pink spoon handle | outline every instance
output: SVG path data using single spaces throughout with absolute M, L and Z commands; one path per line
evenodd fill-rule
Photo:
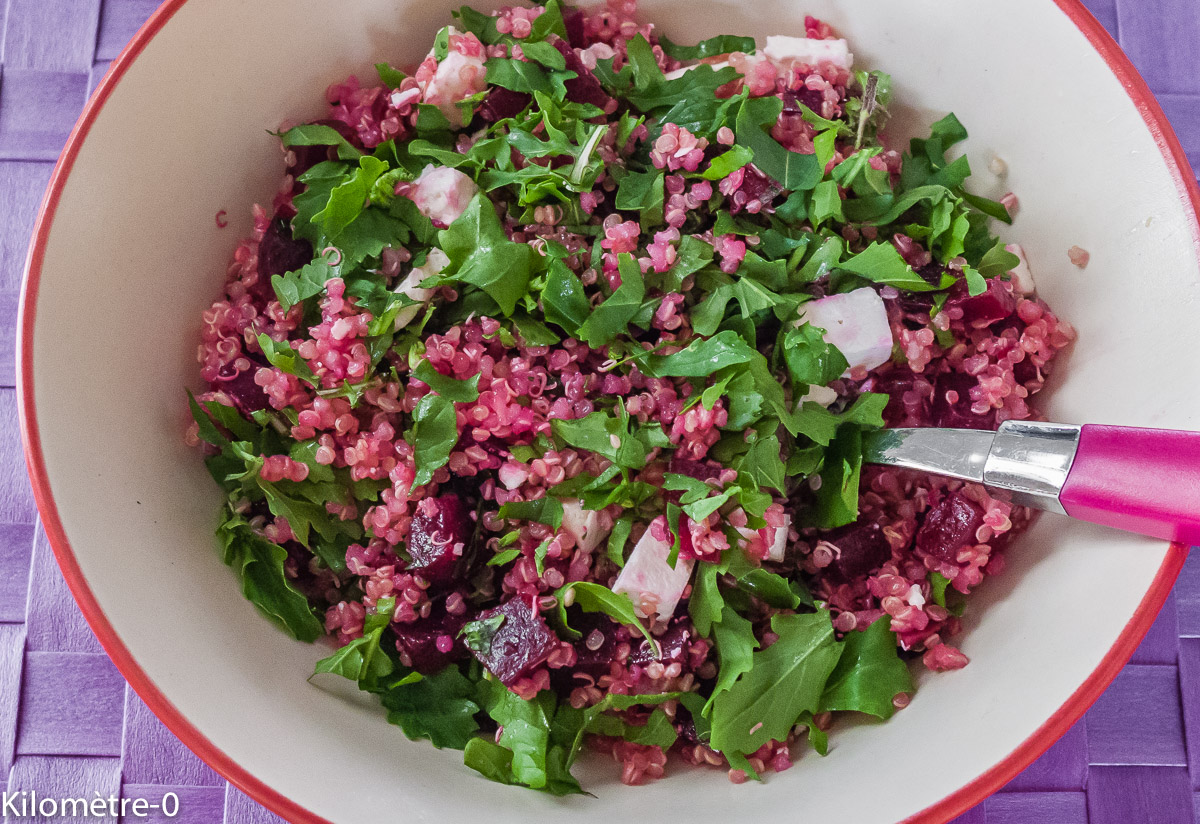
M 1189 545 L 1200 545 L 1200 432 L 1175 431 L 1099 425 L 1083 425 L 1077 450 L 1059 499 L 1068 515 L 1078 519 Z

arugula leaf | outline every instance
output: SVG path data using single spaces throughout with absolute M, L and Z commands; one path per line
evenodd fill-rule
M 649 113 L 659 109 L 668 109 L 660 122 L 673 122 L 691 129 L 691 122 L 711 121 L 715 112 L 726 102 L 716 98 L 715 90 L 740 76 L 731 66 L 716 70 L 704 63 L 673 79 L 667 79 L 658 66 L 651 47 L 643 35 L 638 34 L 626 43 L 628 63 L 618 73 L 612 70 L 612 59 L 599 61 L 594 72 L 603 85 L 614 91 L 638 111 Z M 692 109 L 691 117 L 676 119 L 678 104 L 685 101 L 702 104 L 702 110 Z
M 750 54 L 754 53 L 756 47 L 754 38 L 729 35 L 721 35 L 704 40 L 692 46 L 676 44 L 664 35 L 659 35 L 659 43 L 665 53 L 672 58 L 683 61 L 695 60 L 738 52 Z
M 352 173 L 350 177 L 332 189 L 325 207 L 311 219 L 320 226 L 329 238 L 335 238 L 363 212 L 373 187 L 378 178 L 388 171 L 388 164 L 372 156 L 364 156 L 359 159 L 359 168 Z
M 639 211 L 641 227 L 645 229 L 660 224 L 663 219 L 664 187 L 664 171 L 656 169 L 652 169 L 645 172 L 630 172 L 621 178 L 614 202 L 617 209 L 629 211 Z
M 550 69 L 561 71 L 566 69 L 565 57 L 550 43 L 542 41 L 531 42 L 527 39 L 521 42 L 521 49 L 524 56 Z
M 375 63 L 375 65 L 380 81 L 389 88 L 396 89 L 400 86 L 407 76 L 404 72 L 394 68 L 385 62 Z
M 557 325 L 570 334 L 575 335 L 587 319 L 591 311 L 591 305 L 585 293 L 583 285 L 578 276 L 561 260 L 556 259 L 551 262 L 541 296 L 541 302 L 546 320 Z
M 497 631 L 506 619 L 506 614 L 498 613 L 490 617 L 469 622 L 463 625 L 458 634 L 463 640 L 466 647 L 473 652 L 486 657 L 490 652 L 492 641 Z
M 564 510 L 562 505 L 558 498 L 547 495 L 533 500 L 509 502 L 501 506 L 497 513 L 498 518 L 532 521 L 550 526 L 556 530 L 560 528 L 563 520 Z
M 835 268 L 855 274 L 877 283 L 892 285 L 899 289 L 920 292 L 946 288 L 954 282 L 935 285 L 931 285 L 913 270 L 891 243 L 875 242 L 859 253 L 837 264 Z
M 323 623 L 316 616 L 306 597 L 293 587 L 283 571 L 288 550 L 257 535 L 244 520 L 235 516 L 221 524 L 218 534 L 223 550 L 223 561 L 234 570 L 241 582 L 243 595 L 265 616 L 299 640 L 310 642 L 324 634 Z
M 337 130 L 329 126 L 317 124 L 305 124 L 294 127 L 281 135 L 281 140 L 284 146 L 289 148 L 297 146 L 335 146 L 338 150 L 338 157 L 343 160 L 356 160 L 362 157 L 362 152 L 349 143 Z
M 812 189 L 820 182 L 824 170 L 814 154 L 800 154 L 786 149 L 764 129 L 776 122 L 782 109 L 782 100 L 773 96 L 746 99 L 737 113 L 735 130 L 737 142 L 752 150 L 755 164 L 759 171 L 778 182 L 784 189 L 792 191 L 804 191 Z
M 544 40 L 552 33 L 565 40 L 569 37 L 565 24 L 560 0 L 549 0 L 544 5 L 544 11 L 532 22 L 531 31 L 526 40 L 530 42 Z
M 523 93 L 532 93 L 536 91 L 551 95 L 553 88 L 550 79 L 544 70 L 534 62 L 505 58 L 490 58 L 486 64 L 486 83 Z M 561 54 L 552 49 L 561 58 Z
M 707 180 L 720 180 L 750 162 L 754 159 L 754 153 L 749 147 L 740 145 L 732 145 L 729 150 L 713 158 L 705 171 L 700 174 L 701 178 Z M 722 217 L 727 213 L 721 212 Z
M 793 385 L 817 385 L 824 386 L 837 379 L 850 367 L 847 360 L 837 348 L 824 340 L 823 331 L 806 321 L 798 327 L 787 327 L 781 337 L 781 348 Z
M 739 615 L 729 604 L 725 604 L 719 621 L 712 626 L 713 639 L 716 646 L 719 665 L 717 679 L 711 695 L 702 712 L 711 718 L 715 702 L 720 695 L 731 689 L 739 677 L 750 671 L 753 665 L 753 653 L 760 645 L 754 634 L 751 622 Z
M 272 276 L 271 281 L 276 296 L 285 312 L 295 305 L 324 291 L 326 281 L 336 276 L 335 269 L 325 259 L 317 259 L 292 272 Z
M 839 426 L 836 436 L 827 449 L 820 475 L 822 485 L 816 490 L 814 506 L 808 511 L 806 519 L 810 525 L 826 528 L 833 528 L 854 522 L 858 515 L 859 484 L 862 459 L 861 431 L 857 425 Z
M 947 577 L 935 571 L 931 571 L 929 575 L 931 594 L 931 600 L 940 607 L 947 607 L 946 598 L 947 587 L 950 582 Z
M 622 281 L 617 290 L 606 300 L 594 309 L 579 329 L 579 336 L 593 349 L 606 345 L 625 332 L 629 322 L 637 313 L 645 296 L 645 286 L 639 264 L 630 254 L 623 253 L 618 256 L 618 266 Z
M 413 413 L 414 424 L 407 437 L 414 449 L 416 469 L 414 486 L 429 484 L 435 471 L 446 464 L 452 451 L 458 440 L 457 418 L 454 402 L 440 395 L 430 394 L 422 398 Z
M 765 437 L 760 437 L 751 445 L 749 450 L 734 464 L 740 474 L 745 474 L 759 486 L 772 488 L 782 495 L 786 495 L 786 471 L 781 455 L 781 443 L 775 433 Z
M 426 384 L 437 394 L 450 401 L 467 403 L 476 401 L 479 396 L 478 386 L 479 374 L 474 375 L 467 379 L 461 380 L 444 375 L 438 372 L 427 359 L 422 359 L 412 372 L 412 377 Z
M 745 363 L 753 359 L 758 353 L 732 330 L 725 330 L 709 338 L 697 338 L 681 351 L 666 356 L 650 355 L 638 360 L 640 370 L 649 377 L 706 377 L 727 366 Z
M 625 562 L 624 550 L 633 526 L 633 515 L 624 515 L 615 521 L 609 534 L 606 546 L 607 556 L 618 568 L 622 568 Z
M 475 716 L 482 710 L 475 700 L 476 688 L 474 683 L 465 676 L 457 664 L 452 664 L 437 673 L 417 680 L 392 686 L 381 694 L 381 702 L 388 711 L 387 721 L 400 727 L 410 740 L 427 739 L 437 748 L 464 749 L 479 729 Z
M 623 739 L 640 745 L 661 747 L 664 751 L 671 747 L 678 738 L 670 718 L 660 709 L 656 709 L 651 713 L 645 725 L 635 725 L 615 716 L 600 714 L 591 719 L 585 726 L 585 730 L 590 733 Z
M 571 638 L 581 638 L 581 633 L 568 625 L 564 600 L 569 590 L 574 592 L 573 604 L 585 612 L 606 614 L 620 623 L 637 628 L 655 652 L 655 658 L 659 657 L 659 648 L 657 642 L 636 614 L 632 602 L 626 595 L 614 593 L 611 589 L 600 584 L 580 581 L 567 583 L 554 593 L 559 605 L 559 614 L 561 625 Z
M 840 657 L 841 650 L 835 639 L 829 611 L 821 610 L 812 614 L 776 614 L 771 621 L 771 629 L 779 638 L 769 648 L 753 653 L 751 668 L 740 676 L 730 689 L 717 697 L 713 703 L 711 747 L 723 753 L 752 753 L 769 740 L 784 740 L 803 712 L 814 712 L 819 705 L 824 688 Z
M 519 782 L 536 789 L 545 787 L 547 780 L 546 758 L 549 741 L 550 719 L 554 716 L 555 696 L 551 691 L 542 692 L 531 700 L 525 700 L 498 682 L 486 678 L 478 683 L 478 702 L 502 730 L 496 743 L 514 753 L 511 764 L 512 774 Z
M 363 635 L 342 647 L 331 655 L 317 662 L 314 672 L 336 674 L 358 683 L 368 689 L 372 688 L 379 680 L 394 672 L 394 663 L 380 647 L 383 632 L 390 623 L 395 607 L 395 596 L 388 596 L 378 600 L 375 611 L 365 617 Z
M 865 630 L 848 632 L 844 638 L 842 655 L 830 676 L 820 701 L 819 712 L 846 710 L 867 713 L 881 719 L 891 718 L 895 711 L 893 700 L 898 693 L 912 693 L 914 686 L 908 666 L 899 658 L 895 633 L 890 630 L 890 616 L 884 615 Z
M 529 280 L 535 265 L 536 252 L 528 245 L 509 240 L 493 205 L 483 193 L 477 193 L 462 214 L 446 229 L 438 232 L 438 244 L 450 260 L 441 276 L 447 281 L 468 283 L 479 287 L 493 299 L 505 315 L 512 315 L 517 303 L 527 292 Z
M 500 552 L 487 561 L 487 566 L 502 566 L 518 558 L 522 554 L 519 548 L 510 548 Z
M 298 377 L 313 386 L 318 386 L 318 381 L 305 360 L 285 341 L 281 342 L 275 341 L 264 333 L 258 333 L 258 342 L 263 354 L 271 365 L 288 374 Z
M 988 278 L 1001 276 L 1020 265 L 1020 258 L 1007 250 L 1002 242 L 997 242 L 983 257 L 976 268 L 981 275 Z

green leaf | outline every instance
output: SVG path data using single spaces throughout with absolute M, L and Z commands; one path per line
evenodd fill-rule
M 545 284 L 541 294 L 542 307 L 547 321 L 556 324 L 571 335 L 576 335 L 591 313 L 591 306 L 579 277 L 560 260 L 555 259 L 550 265 Z
M 218 536 L 222 544 L 225 563 L 233 568 L 241 581 L 243 594 L 263 614 L 298 640 L 310 642 L 324 634 L 323 623 L 316 616 L 306 597 L 292 586 L 284 571 L 287 549 L 270 542 L 253 532 L 245 521 L 235 517 L 224 522 L 218 530 Z
M 781 340 L 783 356 L 794 386 L 803 385 L 817 385 L 824 386 L 839 378 L 849 367 L 847 360 L 838 349 L 824 340 L 823 331 L 807 322 L 797 327 L 786 328 Z
M 633 526 L 633 515 L 624 515 L 615 521 L 609 534 L 606 546 L 608 559 L 618 567 L 623 567 L 625 562 L 624 550 Z
M 476 691 L 475 684 L 465 676 L 457 665 L 453 664 L 435 674 L 425 676 L 417 681 L 395 685 L 381 694 L 381 702 L 388 711 L 388 721 L 401 727 L 407 737 L 413 740 L 428 739 L 438 748 L 464 749 L 480 727 L 474 717 L 481 709 L 474 699 Z
M 825 180 L 817 184 L 813 191 L 811 206 L 808 215 L 815 228 L 828 220 L 844 221 L 843 202 L 836 182 L 832 180 Z
M 981 275 L 988 278 L 998 277 L 1003 275 L 1020 265 L 1020 258 L 1016 255 L 1007 251 L 1002 242 L 997 242 L 982 258 L 977 268 Z
M 377 179 L 389 169 L 386 163 L 371 156 L 359 157 L 359 168 L 347 179 L 332 189 L 329 199 L 324 208 L 313 217 L 313 222 L 321 226 L 327 236 L 334 239 L 362 213 L 366 206 L 369 195 Z
M 512 772 L 513 752 L 488 738 L 476 737 L 468 741 L 464 749 L 464 764 L 478 772 L 490 780 L 498 783 L 510 785 L 519 783 Z
M 704 715 L 711 717 L 715 702 L 720 695 L 731 689 L 739 677 L 750 671 L 753 666 L 753 653 L 760 645 L 754 634 L 752 623 L 740 615 L 727 603 L 722 611 L 720 621 L 712 626 L 713 639 L 717 650 L 718 664 L 717 679 L 710 698 L 703 711 Z
M 392 673 L 395 665 L 380 647 L 383 632 L 390 622 L 395 606 L 395 596 L 379 599 L 375 612 L 366 617 L 363 635 L 342 647 L 331 655 L 317 662 L 314 672 L 336 674 L 370 688 L 380 679 Z
M 719 565 L 711 563 L 701 563 L 696 568 L 693 580 L 693 591 L 688 600 L 688 610 L 694 626 L 699 634 L 704 637 L 710 637 L 714 625 L 720 623 L 725 607 L 725 602 L 720 593 L 717 582 L 722 570 Z
M 281 275 L 273 275 L 271 280 L 274 291 L 284 311 L 288 311 L 291 307 L 323 292 L 326 281 L 335 275 L 334 269 L 326 260 L 318 259 L 304 265 L 301 269 Z
M 706 377 L 727 366 L 745 363 L 753 359 L 757 354 L 736 332 L 725 330 L 709 338 L 697 338 L 681 351 L 665 356 L 649 355 L 639 359 L 639 367 L 644 374 L 653 377 Z
M 986 292 L 988 287 L 987 282 L 983 275 L 975 269 L 970 267 L 964 267 L 964 276 L 968 291 L 969 296 L 977 296 Z
M 918 292 L 931 291 L 951 285 L 953 281 L 944 285 L 931 285 L 913 270 L 891 243 L 875 242 L 861 252 L 838 264 L 837 268 L 860 276 L 877 283 L 892 285 L 899 289 Z
M 676 44 L 664 35 L 659 35 L 659 42 L 663 50 L 668 56 L 681 61 L 695 60 L 738 52 L 752 54 L 755 50 L 755 40 L 751 37 L 742 37 L 731 35 L 721 35 L 704 40 L 692 46 Z
M 651 714 L 644 725 L 635 725 L 615 716 L 600 714 L 591 719 L 584 728 L 590 733 L 623 739 L 639 745 L 660 747 L 665 751 L 673 745 L 678 738 L 670 718 L 660 709 L 656 709 Z
M 313 386 L 317 386 L 318 382 L 308 363 L 293 350 L 287 342 L 278 342 L 263 333 L 258 333 L 258 342 L 263 353 L 271 365 L 288 374 L 298 377 Z
M 443 272 L 445 280 L 472 284 L 479 287 L 495 301 L 505 315 L 512 315 L 517 303 L 526 293 L 536 254 L 529 245 L 510 241 L 491 201 L 482 193 L 477 193 L 464 211 L 447 229 L 438 232 L 438 245 L 451 260 Z
M 884 615 L 863 631 L 853 631 L 845 634 L 842 654 L 826 685 L 820 703 L 819 711 L 854 711 L 867 713 L 881 719 L 891 718 L 895 711 L 893 700 L 898 693 L 911 693 L 914 687 L 908 667 L 898 656 L 896 635 L 890 629 L 890 616 Z
M 626 333 L 628 323 L 637 313 L 645 296 L 645 286 L 639 264 L 631 255 L 623 253 L 618 256 L 618 266 L 622 281 L 617 290 L 606 300 L 595 308 L 579 329 L 579 336 L 593 349 L 608 344 L 620 334 Z
M 499 86 L 521 93 L 532 93 L 536 91 L 551 95 L 553 87 L 545 71 L 535 63 L 529 61 L 501 58 L 490 58 L 486 64 L 486 82 L 492 85 Z M 551 47 L 555 54 L 562 55 Z
M 765 487 L 772 488 L 782 495 L 786 495 L 786 471 L 781 455 L 781 444 L 775 433 L 771 435 L 757 439 L 735 465 L 739 473 L 744 473 L 754 481 L 760 488 Z
M 415 486 L 428 484 L 436 470 L 445 465 L 458 439 L 457 418 L 454 403 L 443 396 L 431 394 L 422 398 L 413 413 L 414 424 L 409 436 L 413 447 L 416 467 Z
M 392 67 L 387 62 L 382 62 L 374 64 L 381 82 L 390 88 L 394 89 L 398 88 L 407 77 L 405 73 Z
M 427 359 L 422 359 L 412 373 L 412 377 L 426 384 L 437 394 L 450 401 L 467 403 L 476 401 L 479 396 L 478 386 L 479 374 L 474 375 L 462 381 L 439 373 Z
M 779 639 L 768 648 L 754 653 L 751 668 L 740 676 L 730 689 L 717 697 L 712 708 L 712 748 L 724 753 L 752 753 L 770 740 L 785 740 L 802 713 L 816 711 L 825 686 L 840 657 L 841 650 L 835 640 L 829 612 L 821 610 L 812 614 L 778 614 L 772 618 L 771 627 Z
M 532 521 L 550 526 L 556 530 L 561 527 L 564 513 L 563 507 L 558 498 L 547 495 L 533 500 L 510 502 L 501 506 L 497 513 L 498 517 L 506 519 Z
M 931 599 L 934 603 L 943 608 L 947 606 L 946 599 L 947 586 L 950 582 L 947 577 L 935 571 L 931 571 L 929 575 L 931 594 Z
M 496 743 L 510 750 L 513 755 L 511 766 L 513 776 L 520 782 L 535 789 L 544 787 L 547 782 L 547 767 L 546 760 L 549 741 L 550 719 L 554 716 L 555 698 L 553 692 L 544 692 L 527 701 L 509 690 L 501 683 L 483 679 L 478 685 L 479 703 L 502 730 Z
M 700 176 L 703 179 L 712 181 L 721 179 L 741 168 L 754 159 L 753 151 L 748 146 L 734 145 L 727 151 L 713 158 L 706 169 Z
M 524 56 L 550 69 L 561 71 L 566 68 L 565 57 L 553 45 L 545 41 L 531 42 L 527 39 L 520 44 Z
M 664 196 L 664 171 L 657 169 L 651 169 L 645 172 L 630 172 L 620 179 L 614 203 L 617 209 L 628 211 L 638 211 L 641 217 L 641 225 L 643 229 L 662 223 Z
M 815 155 L 792 152 L 785 148 L 763 128 L 776 123 L 782 107 L 782 100 L 773 96 L 747 99 L 741 106 L 736 119 L 736 138 L 738 143 L 752 150 L 755 166 L 764 174 L 778 182 L 784 189 L 792 191 L 813 189 L 820 181 L 824 171 Z
M 544 40 L 552 33 L 565 40 L 568 36 L 562 12 L 562 6 L 560 0 L 549 0 L 544 5 L 544 10 L 532 23 L 530 35 L 525 40 L 530 42 Z
M 584 612 L 605 614 L 619 623 L 637 628 L 658 656 L 658 644 L 636 614 L 632 601 L 625 595 L 616 593 L 601 584 L 580 581 L 567 583 L 554 593 L 558 602 L 561 624 L 570 636 L 576 638 L 580 637 L 580 633 L 570 628 L 567 620 L 564 599 L 569 589 L 574 592 L 573 605 L 579 607 Z
M 457 636 L 463 639 L 465 647 L 473 652 L 486 657 L 490 652 L 493 638 L 500 627 L 507 618 L 502 612 L 489 617 L 469 622 L 463 625 Z
M 516 559 L 522 554 L 520 549 L 516 548 L 511 548 L 499 552 L 486 562 L 488 566 L 502 566 Z
M 810 525 L 826 528 L 833 528 L 854 522 L 858 515 L 858 500 L 862 453 L 860 428 L 854 425 L 839 427 L 837 434 L 826 452 L 820 476 L 822 485 L 816 490 L 814 505 L 808 513 L 807 519 Z
M 356 160 L 362 156 L 362 152 L 349 143 L 337 130 L 329 126 L 316 124 L 305 124 L 294 127 L 281 135 L 281 140 L 284 146 L 289 148 L 297 146 L 336 146 L 338 150 L 338 157 L 344 160 Z

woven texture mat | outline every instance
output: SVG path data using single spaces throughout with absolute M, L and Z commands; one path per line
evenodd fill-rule
M 258 824 L 280 820 L 228 785 L 176 740 L 127 686 L 84 623 L 64 583 L 38 521 L 21 455 L 16 408 L 13 355 L 17 297 L 26 249 L 39 202 L 57 156 L 86 99 L 112 60 L 158 4 L 153 0 L 0 0 L 0 301 L 0 790 L 37 790 L 40 796 L 92 796 L 95 791 L 158 803 L 167 791 L 178 794 L 178 816 L 137 819 L 185 824 Z M 962 824 L 1182 824 L 1200 821 L 1200 588 L 1200 556 L 1194 553 L 1166 607 L 1134 658 L 1088 714 L 1042 758 L 1001 791 L 957 820 Z M 1200 161 L 1200 0 L 1087 0 L 1092 11 L 1119 40 L 1159 98 L 1196 167 Z

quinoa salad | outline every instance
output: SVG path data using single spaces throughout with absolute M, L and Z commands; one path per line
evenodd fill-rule
M 217 539 L 248 600 L 296 639 L 330 645 L 316 672 L 350 679 L 377 697 L 407 737 L 462 751 L 465 764 L 492 780 L 561 795 L 584 792 L 571 768 L 585 747 L 613 758 L 626 785 L 663 777 L 670 759 L 718 768 L 738 783 L 787 769 L 808 749 L 824 755 L 843 712 L 886 719 L 911 701 L 914 668 L 951 671 L 969 663 L 955 644 L 967 595 L 1004 565 L 1003 549 L 1031 515 L 977 485 L 862 463 L 863 433 L 893 425 L 993 429 L 1005 420 L 1039 417 L 1031 399 L 1074 332 L 1038 298 L 1022 250 L 994 236 L 1016 207 L 968 192 L 969 161 L 954 149 L 968 134 L 951 113 L 902 151 L 883 140 L 891 78 L 855 67 L 849 45 L 821 20 L 763 42 L 730 34 L 683 46 L 638 17 L 633 0 L 578 10 L 553 0 L 542 7 L 457 11 L 417 67 L 376 66 L 378 77 L 331 85 L 324 119 L 279 129 L 285 172 L 271 208 L 253 207 L 253 234 L 238 245 L 220 298 L 203 315 L 199 373 L 208 390 L 192 396 L 189 435 L 225 496 Z

